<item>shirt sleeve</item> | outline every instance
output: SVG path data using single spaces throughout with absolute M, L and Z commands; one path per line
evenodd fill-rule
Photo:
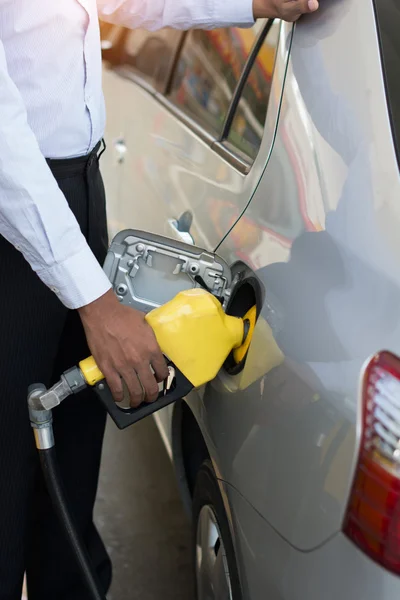
M 69 308 L 78 308 L 93 301 L 110 289 L 110 282 L 91 251 L 67 202 L 42 155 L 35 137 L 27 121 L 27 113 L 18 90 L 8 73 L 4 48 L 0 40 L 0 233 L 20 251 L 40 278 L 59 298 Z
M 253 5 L 253 0 L 97 0 L 98 9 L 100 18 L 107 22 L 132 28 L 144 28 L 152 30 L 168 27 L 185 30 L 192 28 L 213 29 L 213 28 L 234 26 L 249 27 L 254 24 Z

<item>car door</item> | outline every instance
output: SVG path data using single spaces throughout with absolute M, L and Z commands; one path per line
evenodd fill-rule
M 281 97 L 288 50 L 288 39 L 279 39 L 280 23 L 260 21 L 248 31 L 233 28 L 210 31 L 195 30 L 188 33 L 166 30 L 150 34 L 142 31 L 126 31 L 119 48 L 118 65 L 111 68 L 120 81 L 118 89 L 120 116 L 123 120 L 123 134 L 114 136 L 123 151 L 123 170 L 116 201 L 108 204 L 111 235 L 128 225 L 196 244 L 210 250 L 216 246 L 244 209 L 256 186 L 272 145 Z M 258 97 L 258 112 L 249 116 L 249 97 Z M 108 98 L 113 96 L 113 90 L 106 91 L 106 102 L 111 104 Z M 267 106 L 269 106 L 267 126 L 264 128 Z M 277 75 L 271 82 L 275 63 Z

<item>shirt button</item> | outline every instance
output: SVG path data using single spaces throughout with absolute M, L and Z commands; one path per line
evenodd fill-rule
M 15 245 L 16 250 L 20 251 L 21 249 L 19 245 Z
M 59 292 L 59 289 L 53 286 L 50 286 L 50 290 L 56 294 L 60 293 Z

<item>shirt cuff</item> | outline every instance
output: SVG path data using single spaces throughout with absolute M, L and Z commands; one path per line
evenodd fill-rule
M 70 309 L 76 309 L 86 305 L 96 300 L 110 290 L 112 286 L 105 273 L 88 246 L 84 246 L 80 251 L 59 264 L 55 265 L 48 269 L 37 271 L 39 277 L 57 296 L 64 305 Z
M 253 10 L 253 0 L 214 0 L 214 12 L 212 22 L 214 25 L 218 23 L 220 27 L 232 27 L 236 26 L 245 27 L 249 27 L 253 26 L 255 22 Z

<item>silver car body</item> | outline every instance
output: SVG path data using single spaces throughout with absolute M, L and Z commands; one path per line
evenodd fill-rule
M 215 380 L 186 399 L 213 462 L 223 492 L 236 549 L 244 596 L 247 600 L 319 600 L 365 598 L 397 598 L 400 593 L 400 580 L 367 557 L 341 533 L 359 447 L 359 382 L 364 364 L 372 354 L 385 348 L 400 356 L 400 235 L 400 175 L 388 110 L 373 0 L 332 0 L 323 2 L 317 15 L 302 19 L 297 25 L 275 24 L 280 30 L 268 110 L 260 151 L 248 170 L 175 109 L 163 95 L 117 69 L 105 70 L 105 89 L 108 108 L 108 142 L 115 145 L 103 167 L 109 198 L 110 234 L 129 226 L 189 241 L 217 253 L 230 264 L 245 261 L 262 282 L 267 293 L 261 315 L 278 341 L 283 356 L 270 371 L 246 388 L 242 383 L 256 367 L 258 349 L 269 347 L 263 331 L 258 332 L 257 351 L 251 350 L 243 373 L 234 377 L 223 372 Z M 167 408 L 156 418 L 170 454 L 174 455 L 180 422 L 174 422 L 174 407 Z M 176 219 L 188 209 L 194 217 L 190 233 L 177 231 Z M 214 226 L 213 214 L 223 211 L 225 230 Z M 253 242 L 240 247 L 245 227 L 249 227 Z

